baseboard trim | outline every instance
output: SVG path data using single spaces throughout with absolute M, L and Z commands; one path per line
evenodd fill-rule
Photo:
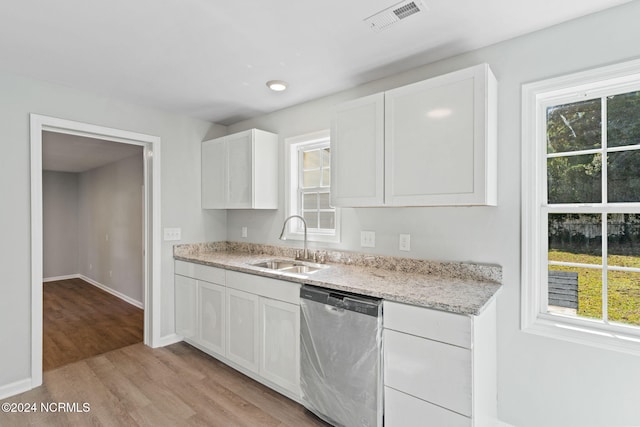
M 20 380 L 6 385 L 0 386 L 0 400 L 25 392 L 32 389 L 32 381 L 30 377 L 26 379 Z
M 156 348 L 159 347 L 163 347 L 183 341 L 183 337 L 174 333 L 174 334 L 167 335 L 160 338 L 158 342 L 153 344 L 157 344 Z
M 49 282 L 72 279 L 81 278 L 81 274 L 73 274 L 69 275 L 59 276 L 43 278 L 43 282 Z
M 120 292 L 110 288 L 109 287 L 79 273 L 78 277 L 83 280 L 96 287 L 115 296 L 128 303 L 141 309 L 144 309 L 142 302 L 136 300 Z
M 59 276 L 43 278 L 43 283 L 64 280 L 74 279 L 78 278 L 87 282 L 92 285 L 113 295 L 124 301 L 141 309 L 144 309 L 142 302 L 136 300 L 120 292 L 113 289 L 90 278 L 81 274 L 70 274 L 72 275 Z

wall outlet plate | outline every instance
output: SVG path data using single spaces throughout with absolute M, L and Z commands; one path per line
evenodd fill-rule
M 361 231 L 361 247 L 375 247 L 375 231 Z
M 181 240 L 181 228 L 164 228 L 164 241 L 177 241 Z
M 410 234 L 400 234 L 399 237 L 399 250 L 402 251 L 410 251 Z
M 246 238 L 248 234 L 248 230 L 246 226 L 242 226 L 241 229 L 241 237 Z

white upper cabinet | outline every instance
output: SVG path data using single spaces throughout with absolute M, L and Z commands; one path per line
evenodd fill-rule
M 278 135 L 256 129 L 246 131 L 207 141 L 202 142 L 202 209 L 278 209 Z
M 201 149 L 202 164 L 201 167 L 201 201 L 203 209 L 225 209 L 227 205 L 226 198 L 227 177 L 226 176 L 226 146 L 225 137 L 203 142 Z
M 331 196 L 333 206 L 346 206 L 353 207 L 382 205 L 384 201 L 384 177 L 382 172 L 384 168 L 384 93 L 373 94 L 338 106 L 334 113 L 332 124 L 332 154 L 331 158 L 332 186 Z
M 479 65 L 353 101 L 337 108 L 333 118 L 332 140 L 335 163 L 332 184 L 338 192 L 334 198 L 334 206 L 423 206 L 496 205 L 496 129 L 497 125 L 496 106 L 497 86 L 495 78 L 487 64 Z M 384 111 L 379 113 L 382 104 Z

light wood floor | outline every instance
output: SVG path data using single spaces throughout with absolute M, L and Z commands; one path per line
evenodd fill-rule
M 74 362 L 143 341 L 143 333 L 144 311 L 80 279 L 70 279 L 43 283 L 43 370 L 45 371 Z
M 260 384 L 185 343 L 179 343 L 164 348 L 152 349 L 140 343 L 44 372 L 43 386 L 0 402 L 5 403 L 36 403 L 37 413 L 0 413 L 0 427 L 23 426 L 245 426 L 250 427 L 267 426 L 328 426 L 300 405 Z M 85 402 L 89 404 L 89 412 L 72 412 L 42 413 L 40 404 L 52 402 L 76 403 L 81 410 Z

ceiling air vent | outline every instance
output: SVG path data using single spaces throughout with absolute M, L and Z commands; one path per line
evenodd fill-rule
M 387 28 L 403 19 L 422 11 L 426 10 L 426 8 L 422 1 L 416 0 L 410 1 L 403 1 L 377 13 L 369 17 L 364 20 L 371 29 L 375 31 L 380 31 Z

